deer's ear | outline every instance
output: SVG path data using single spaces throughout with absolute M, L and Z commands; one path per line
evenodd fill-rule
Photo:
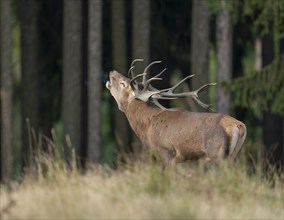
M 123 88 L 127 87 L 128 83 L 126 81 L 122 80 L 120 83 L 121 87 Z

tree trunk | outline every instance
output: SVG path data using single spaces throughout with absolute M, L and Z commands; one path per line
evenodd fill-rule
M 209 37 L 209 20 L 208 1 L 206 0 L 198 1 L 200 0 L 193 0 L 192 11 L 192 24 L 191 47 L 191 74 L 196 75 L 192 79 L 192 84 L 191 88 L 194 90 L 209 82 L 208 71 L 208 59 Z M 199 96 L 203 103 L 209 103 L 208 90 L 206 90 L 199 95 Z M 196 110 L 205 110 L 198 106 L 197 105 Z
M 218 14 L 216 22 L 216 33 L 217 55 L 217 81 L 221 83 L 222 82 L 227 82 L 231 80 L 232 76 L 232 36 L 231 17 L 229 12 L 225 5 L 226 4 L 225 0 L 221 0 L 221 5 L 222 9 L 220 13 Z M 223 87 L 219 86 L 217 92 L 217 108 L 218 112 L 223 113 L 230 114 L 230 94 L 226 93 Z
M 112 0 L 111 2 L 112 22 L 111 27 L 112 25 L 112 35 L 113 57 L 113 68 L 123 74 L 125 74 L 127 70 L 127 52 L 126 33 L 125 4 L 125 0 Z
M 2 19 L 1 15 L 2 17 L 2 5 L 0 2 L 0 112 L 2 108 L 1 101 L 2 103 L 1 98 L 1 80 L 2 76 L 1 78 L 2 67 L 1 62 L 2 64 L 2 52 L 1 54 L 2 48 L 2 25 L 1 23 Z M 0 170 L 0 182 L 1 182 L 3 178 L 2 175 L 2 162 L 1 164 L 2 158 L 2 154 L 3 156 L 2 149 L 2 140 L 1 136 L 2 130 L 2 120 L 0 115 L 0 160 L 1 158 L 0 165 L 1 165 Z
M 38 2 L 33 0 L 28 0 L 24 1 L 19 1 L 20 24 L 21 34 L 21 72 L 22 76 L 21 85 L 21 100 L 22 122 L 22 156 L 23 168 L 28 167 L 31 165 L 33 150 L 37 145 L 32 143 L 36 140 L 30 139 L 31 133 L 29 127 L 34 128 L 36 132 L 38 129 L 38 58 L 38 31 L 37 27 L 38 17 Z
M 150 49 L 150 1 L 148 0 L 144 0 L 142 1 L 138 0 L 134 0 L 133 3 L 133 10 L 132 39 L 132 58 L 135 59 L 144 59 L 145 66 L 146 65 L 148 65 L 150 60 L 149 58 L 150 56 L 149 47 Z M 138 70 L 137 72 L 142 72 Z
M 111 0 L 112 25 L 112 40 L 113 52 L 112 50 L 113 58 L 113 69 L 114 69 L 123 74 L 126 74 L 127 70 L 127 50 L 126 41 L 125 6 L 125 0 Z M 114 109 L 114 133 L 117 145 L 118 151 L 123 152 L 129 152 L 131 148 L 130 145 L 130 128 L 127 120 L 124 114 L 116 107 Z
M 101 146 L 101 105 L 102 73 L 102 4 L 103 4 L 102 0 L 92 1 L 94 0 L 89 0 L 89 12 L 88 49 L 88 81 L 89 85 L 88 90 L 88 147 L 88 153 L 87 155 L 89 163 L 98 163 L 100 158 Z
M 81 135 L 81 88 L 82 58 L 81 49 L 82 39 L 81 41 L 82 33 L 82 2 L 77 0 L 64 0 L 63 29 L 63 95 L 62 99 L 63 103 L 62 110 L 62 115 L 64 130 L 64 135 L 67 141 L 66 146 L 65 152 L 66 152 L 67 161 L 70 162 L 71 147 L 75 149 L 76 153 L 80 153 Z
M 39 100 L 39 128 L 41 133 L 47 138 L 52 139 L 51 130 L 54 123 L 58 122 L 60 115 L 61 94 L 62 58 L 62 18 L 63 2 L 56 0 L 49 0 L 47 1 L 37 1 L 39 5 L 38 29 L 39 35 L 39 47 L 38 64 L 39 68 L 38 72 L 39 78 L 38 87 L 40 88 L 38 92 Z M 43 141 L 42 147 L 45 152 L 52 150 L 47 142 Z
M 283 153 L 283 118 L 279 115 L 273 114 L 270 110 L 265 112 L 264 111 L 263 120 L 263 133 L 264 143 L 266 148 L 265 150 L 268 157 L 268 162 L 275 165 L 279 166 L 284 164 Z M 265 35 L 262 40 L 262 61 L 263 67 L 272 63 L 274 59 L 273 39 L 271 35 Z
M 0 94 L 1 94 L 1 140 L 0 147 L 1 155 L 1 159 L 0 166 L 1 164 L 0 177 L 0 181 L 6 182 L 10 180 L 12 176 L 12 162 L 13 158 L 12 154 L 13 144 L 12 114 L 12 57 L 11 50 L 12 52 L 11 37 L 11 1 L 1 1 L 0 12 L 0 54 L 0 74 L 1 78 L 0 82 L 1 88 Z
M 81 35 L 82 39 L 81 40 L 82 44 L 81 45 L 81 69 L 82 67 L 81 74 L 81 120 L 81 129 L 80 146 L 79 153 L 77 150 L 78 161 L 80 164 L 80 168 L 86 169 L 87 162 L 88 146 L 88 90 L 88 62 L 89 64 L 88 55 L 88 36 L 89 32 L 88 28 L 89 24 L 89 1 L 87 0 L 86 1 L 82 1 L 82 17 L 81 22 L 82 20 Z
M 137 59 L 143 59 L 144 61 L 143 63 L 144 65 L 137 63 L 135 69 L 135 74 L 142 73 L 145 66 L 149 64 L 150 60 L 150 23 L 151 17 L 150 13 L 151 7 L 150 0 L 144 0 L 142 1 L 138 0 L 134 0 L 132 7 L 133 8 L 132 19 L 133 23 L 132 24 L 132 60 Z M 141 146 L 140 142 L 138 138 L 134 132 L 132 132 L 132 138 L 133 148 L 134 152 L 138 152 L 141 150 Z M 164 77 L 164 83 L 166 80 Z

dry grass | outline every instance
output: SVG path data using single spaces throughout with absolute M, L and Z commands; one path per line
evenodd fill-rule
M 232 167 L 225 164 L 217 169 L 209 169 L 205 171 L 198 167 L 191 167 L 191 177 L 184 174 L 189 171 L 187 166 L 179 166 L 178 174 L 162 172 L 160 166 L 152 163 L 147 164 L 138 161 L 131 163 L 115 171 L 107 168 L 99 167 L 83 175 L 77 172 L 67 173 L 65 169 L 56 168 L 51 169 L 45 177 L 39 176 L 35 179 L 28 176 L 20 183 L 12 183 L 12 193 L 5 187 L 1 186 L 1 198 L 0 211 L 9 201 L 8 194 L 15 203 L 2 215 L 3 219 L 130 219 L 253 219 L 283 219 L 283 182 L 276 176 L 269 182 L 257 174 L 251 176 L 247 175 L 245 166 L 239 165 Z

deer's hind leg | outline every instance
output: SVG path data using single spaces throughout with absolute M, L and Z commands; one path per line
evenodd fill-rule
M 174 171 L 176 168 L 176 164 L 184 161 L 184 157 L 181 155 L 179 151 L 174 148 L 162 148 L 162 150 L 160 152 L 161 157 L 162 157 L 163 163 L 163 167 L 164 171 L 165 169 Z

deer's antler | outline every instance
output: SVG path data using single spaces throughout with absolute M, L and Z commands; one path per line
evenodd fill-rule
M 186 77 L 179 82 L 177 84 L 170 88 L 159 90 L 155 88 L 151 85 L 151 82 L 163 79 L 159 77 L 165 72 L 166 68 L 159 73 L 153 77 L 148 79 L 148 74 L 147 72 L 150 67 L 155 64 L 161 63 L 161 61 L 155 61 L 151 63 L 144 69 L 143 73 L 138 75 L 134 76 L 134 68 L 135 68 L 134 64 L 139 61 L 144 61 L 141 59 L 135 59 L 132 63 L 128 73 L 130 80 L 130 84 L 135 94 L 135 97 L 145 102 L 150 100 L 158 106 L 165 109 L 157 100 L 170 100 L 180 98 L 185 98 L 189 97 L 194 99 L 200 106 L 206 109 L 213 111 L 211 107 L 213 105 L 203 103 L 199 98 L 198 94 L 212 86 L 216 86 L 216 83 L 209 83 L 202 86 L 198 89 L 193 91 L 180 93 L 174 93 L 175 90 L 184 82 L 188 79 L 193 77 L 195 75 L 190 75 Z M 137 81 L 137 79 L 142 77 L 142 81 Z

